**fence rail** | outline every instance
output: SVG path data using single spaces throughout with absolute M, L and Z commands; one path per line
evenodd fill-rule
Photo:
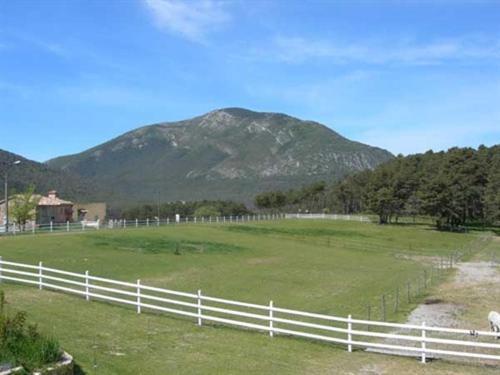
M 265 305 L 225 299 L 205 295 L 199 290 L 195 293 L 184 292 L 145 285 L 139 280 L 132 283 L 91 275 L 88 270 L 84 273 L 71 272 L 44 266 L 42 262 L 35 265 L 6 261 L 0 258 L 0 282 L 5 281 L 33 285 L 41 289 L 49 289 L 82 296 L 88 301 L 92 299 L 107 301 L 133 306 L 139 314 L 146 309 L 194 318 L 199 326 L 207 322 L 218 323 L 266 332 L 272 337 L 277 334 L 287 335 L 329 342 L 346 346 L 349 353 L 356 347 L 389 351 L 393 354 L 410 354 L 420 357 L 424 364 L 429 355 L 452 356 L 500 361 L 500 344 L 491 342 L 499 333 L 486 331 L 427 326 L 424 323 L 417 325 L 355 319 L 350 315 L 342 317 L 277 307 L 272 301 Z M 359 327 L 372 327 L 365 331 Z M 387 340 L 397 340 L 396 344 Z M 448 338 L 438 337 L 447 334 Z
M 319 219 L 340 220 L 355 221 L 368 222 L 372 222 L 368 216 L 358 215 L 337 214 L 315 213 L 296 213 L 294 214 L 285 214 L 285 219 Z
M 8 234 L 12 235 L 29 234 L 72 232 L 78 232 L 107 229 L 122 229 L 144 227 L 158 227 L 168 225 L 195 224 L 218 224 L 235 223 L 279 220 L 285 218 L 285 214 L 253 214 L 251 215 L 213 216 L 190 216 L 167 218 L 156 218 L 140 220 L 138 219 L 129 220 L 123 219 L 114 219 L 102 222 L 98 221 L 87 221 L 59 223 L 52 222 L 40 224 L 28 223 L 24 226 L 20 226 L 15 223 L 10 224 Z M 0 235 L 6 235 L 5 230 L 5 226 L 0 226 Z
M 288 214 L 276 213 L 274 214 L 256 214 L 224 216 L 191 216 L 159 218 L 133 219 L 114 219 L 106 221 L 89 221 L 57 223 L 53 222 L 37 224 L 33 222 L 29 222 L 22 226 L 15 223 L 10 224 L 8 234 L 15 235 L 24 234 L 28 234 L 72 232 L 79 232 L 104 229 L 122 229 L 138 227 L 156 227 L 175 224 L 209 224 L 216 223 L 220 224 L 265 221 L 288 219 L 324 219 L 371 222 L 368 216 L 355 215 L 327 214 Z M 5 225 L 0 225 L 0 235 L 6 235 Z

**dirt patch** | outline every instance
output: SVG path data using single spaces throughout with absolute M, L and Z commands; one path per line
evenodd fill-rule
M 457 264 L 458 270 L 454 283 L 456 284 L 469 286 L 476 285 L 494 283 L 500 283 L 500 274 L 498 271 L 498 267 L 494 266 L 491 262 L 469 262 L 465 263 Z
M 387 372 L 380 366 L 376 364 L 367 364 L 360 369 L 359 374 L 362 375 L 377 375 L 386 374 Z
M 465 311 L 465 307 L 459 304 L 451 303 L 439 303 L 425 304 L 426 303 L 420 305 L 411 312 L 406 322 L 408 324 L 421 325 L 423 321 L 429 326 L 454 327 L 458 327 L 459 317 Z
M 270 257 L 264 258 L 260 257 L 262 258 L 251 258 L 246 261 L 247 264 L 250 265 L 257 265 L 272 264 L 279 263 L 279 262 L 281 258 L 277 257 Z
M 447 291 L 454 290 L 460 291 L 465 289 L 469 291 L 469 300 L 465 299 L 463 295 L 455 293 L 448 295 L 443 298 L 433 297 L 427 299 L 413 310 L 407 318 L 406 324 L 415 325 L 420 325 L 424 322 L 428 326 L 471 329 L 474 322 L 469 321 L 465 322 L 468 312 L 471 295 L 484 294 L 483 292 L 491 288 L 494 283 L 497 287 L 500 282 L 500 273 L 497 267 L 490 262 L 467 262 L 456 265 L 457 271 L 455 276 L 452 280 L 441 287 Z M 397 354 L 405 356 L 418 356 L 418 353 L 407 351 L 399 351 L 380 349 L 368 349 L 368 351 L 391 354 Z M 382 341 L 387 344 L 408 346 L 412 345 L 405 341 L 394 339 L 388 339 Z M 397 334 L 408 334 L 412 331 L 404 330 L 395 330 L 390 333 Z M 435 355 L 431 356 L 427 358 L 435 358 Z
M 438 256 L 429 256 L 417 255 L 413 255 L 406 253 L 397 253 L 394 255 L 397 259 L 408 260 L 418 262 L 423 264 L 434 265 L 439 264 L 439 263 L 442 258 Z
M 427 325 L 449 327 L 457 327 L 460 322 L 460 316 L 463 316 L 466 309 L 466 301 L 459 303 L 461 301 L 447 302 L 440 298 L 428 298 L 425 302 L 414 309 L 408 318 L 407 324 L 420 324 L 424 321 Z M 500 274 L 498 267 L 494 266 L 489 262 L 466 262 L 457 264 L 457 272 L 453 280 L 446 286 L 449 288 L 473 288 L 479 291 L 494 283 L 497 285 L 500 283 Z

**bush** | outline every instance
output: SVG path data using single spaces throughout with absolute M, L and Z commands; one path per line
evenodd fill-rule
M 5 297 L 4 292 L 0 290 L 0 362 L 8 363 L 12 366 L 22 366 L 29 371 L 42 367 L 46 364 L 56 362 L 61 356 L 62 353 L 58 341 L 52 338 L 43 336 L 38 333 L 36 325 L 27 325 L 26 320 L 27 314 L 23 311 L 18 312 L 11 316 L 8 315 L 5 310 Z
M 214 217 L 221 216 L 221 212 L 217 210 L 218 209 L 213 206 L 207 205 L 199 207 L 195 210 L 194 215 L 196 217 L 210 217 L 210 216 Z

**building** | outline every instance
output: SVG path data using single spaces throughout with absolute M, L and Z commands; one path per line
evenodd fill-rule
M 102 222 L 105 220 L 107 207 L 106 203 L 75 203 L 73 209 L 73 221 L 94 221 L 99 220 Z
M 36 209 L 36 222 L 39 224 L 46 224 L 51 222 L 56 223 L 64 223 L 68 221 L 72 221 L 73 213 L 73 203 L 69 201 L 63 200 L 59 198 L 57 191 L 53 190 L 48 192 L 48 196 L 42 196 L 39 201 L 38 205 Z
M 106 217 L 107 206 L 106 203 L 75 203 L 61 199 L 56 190 L 50 190 L 47 196 L 33 195 L 33 201 L 38 201 L 38 205 L 33 212 L 33 217 L 36 217 L 36 224 L 61 223 L 87 221 L 94 221 L 99 220 L 103 223 Z M 0 199 L 0 226 L 5 225 L 5 202 Z M 15 196 L 9 197 L 9 211 L 15 206 Z M 14 219 L 12 216 L 12 211 L 10 211 L 9 218 L 11 223 L 14 223 Z

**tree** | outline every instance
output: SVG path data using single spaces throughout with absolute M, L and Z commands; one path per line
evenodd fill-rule
M 11 212 L 15 222 L 17 222 L 21 227 L 23 231 L 27 221 L 32 220 L 36 214 L 35 209 L 38 203 L 33 193 L 34 193 L 35 189 L 34 185 L 30 185 L 24 193 L 18 194 L 14 197 L 13 202 L 13 206 Z
M 208 205 L 203 205 L 205 206 L 201 206 L 195 210 L 194 215 L 196 217 L 211 217 L 209 216 L 217 217 L 221 215 L 221 212 L 216 209 L 216 207 Z
M 272 191 L 270 192 L 266 192 L 258 194 L 255 198 L 255 203 L 257 207 L 261 208 L 274 209 L 278 209 L 282 208 L 286 205 L 287 201 L 287 197 L 284 192 L 278 191 Z
M 422 203 L 422 199 L 416 194 L 412 194 L 408 199 L 405 204 L 405 213 L 413 218 L 413 222 L 417 221 L 416 220 L 416 216 L 421 212 Z
M 491 223 L 495 223 L 496 221 L 500 221 L 500 153 L 497 153 L 492 159 L 488 178 L 488 182 L 486 186 L 484 201 L 485 207 L 485 212 L 486 220 Z
M 347 214 L 370 211 L 378 215 L 380 223 L 397 222 L 400 215 L 409 215 L 414 218 L 420 214 L 433 216 L 438 228 L 455 230 L 462 226 L 487 222 L 495 224 L 500 220 L 500 145 L 490 147 L 481 146 L 477 149 L 453 147 L 446 151 L 436 152 L 431 151 L 421 154 L 397 157 L 370 170 L 355 173 L 331 184 L 317 183 L 294 190 L 264 193 L 256 197 L 257 206 L 263 208 L 280 208 L 306 210 L 320 212 L 326 208 Z

